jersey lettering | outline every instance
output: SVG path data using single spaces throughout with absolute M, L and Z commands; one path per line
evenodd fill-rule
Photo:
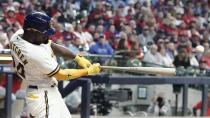
M 17 55 L 24 65 L 25 65 L 29 62 L 25 59 L 25 57 L 21 51 L 15 44 L 11 42 L 10 45 L 11 50 L 15 51 L 13 52 L 17 54 L 15 55 Z
M 25 74 L 24 67 L 21 63 L 18 63 L 17 68 L 16 66 L 17 72 L 22 78 L 25 78 Z

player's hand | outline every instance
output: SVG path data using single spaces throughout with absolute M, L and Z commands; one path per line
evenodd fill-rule
M 87 67 L 88 75 L 92 75 L 100 73 L 101 70 L 100 65 L 99 63 L 96 63 L 92 65 L 88 68 Z
M 78 55 L 77 54 L 74 60 L 78 63 L 78 65 L 84 68 L 87 68 L 91 66 L 92 65 L 89 60 L 88 60 L 82 56 Z

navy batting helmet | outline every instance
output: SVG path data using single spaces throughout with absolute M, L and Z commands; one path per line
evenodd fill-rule
M 50 17 L 44 13 L 40 12 L 33 12 L 29 14 L 25 17 L 24 22 L 23 29 L 25 30 L 34 29 L 44 34 L 45 35 L 49 36 L 54 34 L 55 33 L 55 29 L 51 27 L 50 20 L 51 22 L 51 17 Z

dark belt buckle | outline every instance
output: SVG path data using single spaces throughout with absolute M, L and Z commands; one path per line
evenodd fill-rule
M 38 86 L 30 85 L 27 87 L 33 89 L 38 89 Z

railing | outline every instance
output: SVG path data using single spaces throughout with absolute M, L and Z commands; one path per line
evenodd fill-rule
M 58 87 L 60 92 L 63 98 L 64 97 L 65 97 L 73 91 L 79 87 L 83 88 L 82 89 L 82 93 L 81 100 L 82 98 L 81 109 L 81 118 L 89 118 L 90 112 L 90 106 L 89 108 L 90 100 L 90 89 L 91 81 L 90 79 L 86 79 L 80 78 L 76 80 L 72 80 L 64 89 L 63 86 L 63 82 L 59 82 Z
M 13 70 L 13 66 L 9 65 L 1 65 L 0 68 L 0 73 L 6 73 L 7 76 L 5 77 L 7 77 L 6 82 L 6 91 L 5 102 L 4 106 L 5 110 L 4 108 L 5 112 L 3 113 L 5 113 L 5 117 L 7 118 L 11 118 L 12 117 L 11 114 L 12 114 L 11 107 L 12 104 L 11 99 L 12 88 L 13 82 L 13 75 L 14 71 Z

